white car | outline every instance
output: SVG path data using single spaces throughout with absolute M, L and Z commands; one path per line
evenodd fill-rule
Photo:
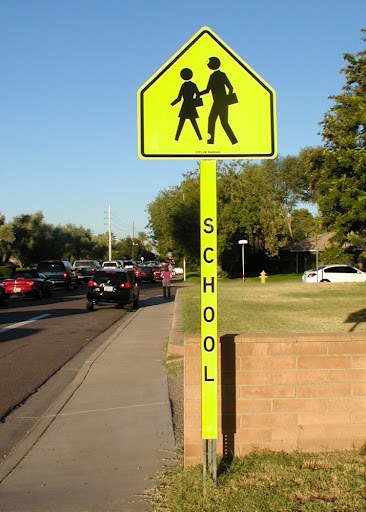
M 183 275 L 184 271 L 183 272 L 183 268 L 179 267 L 174 267 L 172 271 L 172 274 L 175 275 Z
M 366 273 L 354 267 L 347 265 L 336 264 L 332 265 L 324 265 L 317 268 L 319 269 L 314 269 L 305 271 L 302 277 L 302 281 L 306 283 L 331 282 L 366 282 Z

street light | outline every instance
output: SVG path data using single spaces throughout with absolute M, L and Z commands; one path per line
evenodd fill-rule
M 243 240 L 239 240 L 238 243 L 240 245 L 242 245 L 242 273 L 243 281 L 245 280 L 245 276 L 244 261 L 244 247 L 248 242 L 248 240 L 242 239 Z

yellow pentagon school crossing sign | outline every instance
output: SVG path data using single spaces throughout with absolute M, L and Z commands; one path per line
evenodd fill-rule
M 138 90 L 138 130 L 139 156 L 144 159 L 226 159 L 237 158 L 254 159 L 275 158 L 277 153 L 276 136 L 275 91 L 213 32 L 205 26 L 189 41 L 149 80 Z

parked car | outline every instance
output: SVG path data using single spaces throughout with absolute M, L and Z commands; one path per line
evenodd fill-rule
M 135 279 L 133 272 L 123 269 L 117 268 L 113 269 L 109 268 L 105 268 L 96 271 L 91 279 L 88 283 L 86 306 L 87 310 L 93 310 L 95 305 L 107 304 L 114 304 L 118 307 L 126 306 L 127 311 L 131 311 L 139 307 L 139 287 Z
M 53 291 L 53 286 L 51 281 L 42 273 L 32 269 L 17 269 L 12 277 L 4 279 L 3 283 L 5 290 L 6 298 L 13 294 L 42 298 L 46 296 L 51 296 Z
M 45 274 L 52 283 L 54 287 L 63 287 L 69 290 L 77 288 L 78 284 L 78 280 L 71 264 L 69 261 L 61 260 L 45 260 L 38 263 L 37 267 L 37 271 Z
M 137 282 L 142 281 L 147 281 L 153 283 L 155 282 L 155 276 L 153 270 L 150 266 L 146 265 L 138 265 L 136 269 L 134 271 L 135 277 Z
M 321 266 L 316 269 L 308 270 L 304 272 L 302 277 L 302 281 L 306 283 L 329 282 L 366 282 L 366 273 L 354 267 L 347 265 L 336 264 L 332 265 L 325 265 Z
M 183 275 L 184 273 L 184 272 L 183 268 L 179 267 L 173 267 L 172 270 L 172 275 L 174 276 Z
M 1 281 L 0 283 L 0 306 L 3 306 L 6 298 L 5 287 Z
M 76 260 L 74 263 L 73 268 L 79 283 L 84 283 L 89 281 L 92 277 L 95 271 L 102 267 L 97 260 Z
M 113 260 L 109 261 L 104 261 L 102 264 L 102 268 L 123 268 L 121 260 Z

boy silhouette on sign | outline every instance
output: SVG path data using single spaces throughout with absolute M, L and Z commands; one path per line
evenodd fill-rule
M 181 69 L 180 77 L 185 81 L 181 86 L 178 97 L 170 104 L 173 106 L 180 102 L 183 97 L 183 102 L 179 114 L 180 119 L 175 138 L 176 141 L 178 141 L 184 124 L 186 119 L 190 120 L 199 140 L 203 140 L 196 120 L 199 116 L 196 107 L 203 105 L 197 85 L 191 81 L 193 74 L 192 70 L 188 68 Z
M 207 88 L 199 93 L 202 95 L 212 92 L 213 102 L 208 121 L 208 130 L 209 138 L 207 142 L 209 144 L 214 144 L 215 132 L 215 125 L 218 117 L 220 118 L 221 124 L 228 137 L 233 145 L 238 142 L 228 122 L 228 108 L 229 104 L 228 100 L 228 96 L 226 92 L 226 87 L 230 93 L 233 93 L 233 88 L 225 73 L 219 70 L 221 64 L 219 59 L 216 57 L 210 57 L 208 64 L 209 69 L 213 70 L 208 82 Z

